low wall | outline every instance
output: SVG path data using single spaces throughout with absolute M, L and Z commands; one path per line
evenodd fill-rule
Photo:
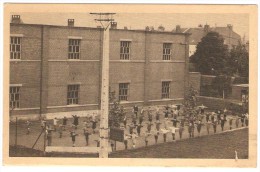
M 201 83 L 201 74 L 198 72 L 189 72 L 189 86 L 191 86 L 200 93 Z
M 214 110 L 217 109 L 223 109 L 228 108 L 232 105 L 241 105 L 239 101 L 238 101 L 227 99 L 218 98 L 212 97 L 198 96 L 198 98 L 197 105 L 201 105 L 202 104 L 209 108 L 210 109 Z

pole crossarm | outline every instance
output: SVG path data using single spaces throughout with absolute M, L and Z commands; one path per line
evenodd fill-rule
M 114 19 L 93 19 L 96 21 L 102 21 L 100 22 L 104 21 L 109 22 L 110 21 L 114 21 Z
M 89 13 L 92 15 L 98 15 L 99 17 L 98 19 L 94 19 L 95 21 L 100 22 L 100 23 L 105 30 L 107 30 L 110 25 L 111 22 L 115 20 L 111 17 L 117 13 Z
M 91 13 L 89 14 L 96 15 L 113 15 L 117 13 Z

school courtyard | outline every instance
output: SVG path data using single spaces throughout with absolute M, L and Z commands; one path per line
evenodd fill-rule
M 244 158 L 248 157 L 248 129 L 243 129 L 240 121 L 237 129 L 235 125 L 235 121 L 233 121 L 231 132 L 228 120 L 225 124 L 223 133 L 219 123 L 216 134 L 214 134 L 212 125 L 210 128 L 210 134 L 207 133 L 206 126 L 202 126 L 201 132 L 199 137 L 196 127 L 194 133 L 194 138 L 189 138 L 188 126 L 184 127 L 182 139 L 179 136 L 179 132 L 176 132 L 175 142 L 172 138 L 172 133 L 167 133 L 167 139 L 165 144 L 164 142 L 162 133 L 159 134 L 157 145 L 155 142 L 154 135 L 148 136 L 148 146 L 145 148 L 145 141 L 144 137 L 147 126 L 147 115 L 145 115 L 143 126 L 141 130 L 141 136 L 136 138 L 136 147 L 133 148 L 132 140 L 128 138 L 128 150 L 125 150 L 125 145 L 121 142 L 116 142 L 116 148 L 109 157 L 143 157 L 150 158 L 152 157 L 177 158 L 234 158 L 235 150 L 238 151 L 240 157 Z M 10 122 L 10 132 L 9 145 L 15 145 L 15 140 L 17 140 L 17 145 L 19 145 L 28 148 L 34 147 L 35 150 L 44 151 L 44 131 L 41 135 L 42 130 L 40 121 L 32 121 L 30 129 L 30 134 L 27 134 L 27 127 L 25 121 L 18 121 L 17 126 L 17 137 L 16 134 L 16 125 L 14 122 Z M 64 147 L 64 149 L 70 149 L 72 146 L 72 141 L 69 129 L 73 121 L 70 117 L 66 130 L 62 134 L 62 138 L 59 137 L 60 133 L 57 131 L 52 133 L 52 141 L 51 146 L 60 147 Z M 83 133 L 83 122 L 87 119 L 84 117 L 79 117 L 79 125 L 76 131 L 77 135 L 75 145 L 77 147 L 85 147 L 86 145 L 85 137 Z M 89 143 L 88 147 L 97 147 L 97 142 L 99 139 L 99 123 L 98 121 L 96 131 L 89 136 Z M 160 121 L 162 122 L 161 129 L 165 119 L 161 109 Z M 156 129 L 154 124 L 150 133 L 154 133 Z M 127 124 L 131 124 L 131 118 L 128 118 Z M 10 152 L 10 156 L 20 156 L 14 154 Z M 114 141 L 110 140 L 109 145 L 112 143 L 115 145 Z M 204 124 L 206 121 L 205 116 L 202 121 Z M 46 121 L 51 124 L 53 120 Z M 169 119 L 169 125 L 173 125 L 172 124 Z M 129 117 L 132 112 L 128 112 Z M 61 123 L 62 119 L 60 119 Z
M 192 158 L 223 159 L 234 159 L 235 155 L 234 151 L 236 150 L 238 153 L 238 159 L 248 159 L 248 128 L 243 128 L 245 129 L 241 129 L 208 136 L 196 137 L 195 138 L 179 140 L 175 142 L 164 143 L 151 146 L 127 150 L 123 150 L 114 152 L 109 155 L 110 158 L 173 158 Z M 28 148 L 24 147 L 20 147 L 17 150 L 17 154 L 15 154 L 13 145 L 10 149 L 10 156 L 31 156 L 31 157 L 38 156 L 44 156 L 42 151 Z M 98 155 L 92 155 L 62 154 L 52 154 L 52 156 L 80 157 L 98 157 Z

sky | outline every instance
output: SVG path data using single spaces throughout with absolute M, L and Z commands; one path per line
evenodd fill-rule
M 233 24 L 233 30 L 241 36 L 242 39 L 245 35 L 245 40 L 248 40 L 249 30 L 249 14 L 234 14 L 229 13 L 213 14 L 214 13 L 206 14 L 193 14 L 189 13 L 184 14 L 176 13 L 165 14 L 151 13 L 117 13 L 113 17 L 117 23 L 118 28 L 124 28 L 125 25 L 130 29 L 143 29 L 147 26 L 153 26 L 156 30 L 160 25 L 164 26 L 166 31 L 170 31 L 174 29 L 176 25 L 180 25 L 184 28 L 194 27 L 198 27 L 199 24 L 203 25 L 208 24 L 212 27 L 218 26 L 219 27 L 224 27 L 228 24 Z M 94 27 L 101 25 L 93 20 L 98 16 L 88 14 L 86 13 L 47 13 L 19 13 L 24 23 L 37 24 L 63 25 L 67 25 L 67 19 L 75 19 L 75 26 Z

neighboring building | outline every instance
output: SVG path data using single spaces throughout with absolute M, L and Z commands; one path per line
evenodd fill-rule
M 100 101 L 102 56 L 102 42 L 103 32 L 102 28 L 74 27 L 74 19 L 68 19 L 68 26 L 57 26 L 49 25 L 27 24 L 13 21 L 10 25 L 10 103 L 11 115 L 36 115 L 57 114 L 66 115 L 77 114 L 81 115 L 87 113 L 86 110 L 95 110 L 99 108 Z M 117 29 L 116 23 L 112 23 L 110 31 L 110 90 L 115 91 L 116 95 L 121 101 L 122 104 L 128 106 L 135 104 L 143 105 L 177 103 L 184 99 L 185 90 L 188 85 L 188 41 L 189 33 L 177 33 L 162 31 L 157 31 Z M 13 15 L 13 20 L 18 18 Z
M 232 99 L 238 100 L 244 103 L 247 102 L 248 102 L 249 90 L 249 84 L 236 84 L 238 85 L 233 85 L 232 88 Z
M 228 46 L 228 49 L 233 49 L 231 48 L 238 45 L 238 44 L 241 40 L 241 36 L 235 32 L 234 33 L 233 26 L 229 24 L 228 23 L 227 27 L 210 27 L 210 26 L 206 24 L 204 27 L 201 26 L 197 28 L 181 28 L 179 27 L 181 26 L 177 25 L 175 30 L 173 30 L 174 32 L 181 33 L 190 33 L 191 35 L 189 39 L 189 57 L 194 54 L 196 50 L 196 46 L 207 33 L 211 31 L 217 32 L 224 37 L 224 44 Z

